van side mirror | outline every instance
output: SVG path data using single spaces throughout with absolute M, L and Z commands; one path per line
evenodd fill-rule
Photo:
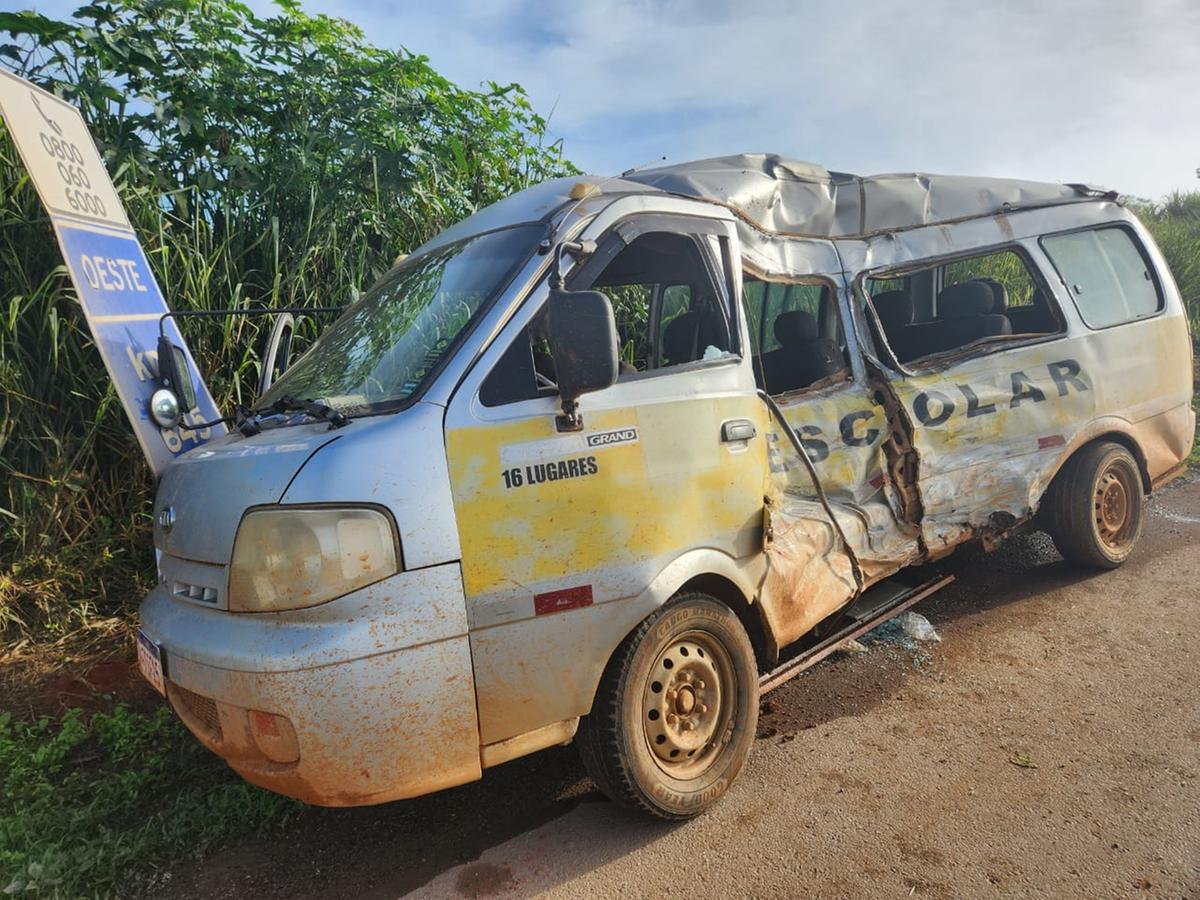
M 578 412 L 578 399 L 582 394 L 602 390 L 614 384 L 619 374 L 618 359 L 619 340 L 612 306 L 607 296 L 597 291 L 569 291 L 554 286 L 550 292 L 547 314 L 547 335 L 554 364 L 564 414 L 559 420 L 559 430 L 582 430 L 582 420 Z
M 197 405 L 196 389 L 191 377 L 186 355 L 182 348 L 173 344 L 166 335 L 160 334 L 157 345 L 158 387 L 150 401 L 150 415 L 160 427 L 169 429 L 177 426 L 183 414 L 191 412 Z
M 281 313 L 276 318 L 270 333 L 262 357 L 258 396 L 264 395 L 276 379 L 286 371 L 290 364 L 291 347 L 295 324 L 294 317 L 289 313 Z

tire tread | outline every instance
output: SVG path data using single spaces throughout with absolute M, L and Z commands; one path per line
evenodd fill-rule
M 630 766 L 622 743 L 621 720 L 621 699 L 626 693 L 628 680 L 632 673 L 632 659 L 642 641 L 660 619 L 684 603 L 702 601 L 727 608 L 712 596 L 698 592 L 689 592 L 676 596 L 642 621 L 621 643 L 611 657 L 599 682 L 592 710 L 581 719 L 576 735 L 576 742 L 585 768 L 598 788 L 613 800 L 634 810 L 663 820 L 681 821 L 693 818 L 697 813 L 678 813 L 660 806 L 647 797 L 639 785 Z
M 1047 500 L 1046 528 L 1060 554 L 1068 561 L 1084 567 L 1096 569 L 1113 569 L 1122 564 L 1125 559 L 1115 560 L 1103 551 L 1095 534 L 1093 519 L 1093 486 L 1097 471 L 1107 455 L 1116 451 L 1128 458 L 1133 467 L 1140 489 L 1140 474 L 1136 462 L 1126 448 L 1114 442 L 1100 441 L 1083 447 L 1069 460 L 1053 482 Z M 1138 521 L 1134 542 L 1140 532 L 1141 500 L 1140 494 L 1136 501 Z
M 651 805 L 637 787 L 621 749 L 620 720 L 620 699 L 623 693 L 623 682 L 629 671 L 631 659 L 641 641 L 661 616 L 663 607 L 643 621 L 619 646 L 606 667 L 597 690 L 593 710 L 581 719 L 577 735 L 580 753 L 586 769 L 594 782 L 606 795 L 624 805 L 657 817 L 674 819 L 678 817 L 664 815 L 663 811 Z

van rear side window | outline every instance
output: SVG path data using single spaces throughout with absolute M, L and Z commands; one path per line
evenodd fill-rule
M 1008 346 L 1021 337 L 1032 339 L 1063 332 L 1064 324 L 1058 310 L 1023 252 L 1005 248 L 941 262 L 931 260 L 920 268 L 909 269 L 909 278 L 867 276 L 864 281 L 887 341 L 898 362 L 905 363 L 978 345 L 981 353 L 1001 342 Z
M 1153 315 L 1163 308 L 1163 298 L 1150 264 L 1131 233 L 1123 227 L 1112 226 L 1044 237 L 1041 244 L 1064 282 L 1086 324 L 1092 329 L 1100 329 Z

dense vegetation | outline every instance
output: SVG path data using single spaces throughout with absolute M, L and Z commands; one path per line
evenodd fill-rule
M 258 16 L 234 0 L 119 0 L 83 6 L 68 23 L 29 13 L 0 13 L 0 62 L 82 108 L 172 308 L 218 308 L 242 305 L 341 305 L 392 265 L 394 258 L 470 212 L 516 190 L 571 169 L 518 86 L 490 84 L 482 91 L 462 90 L 439 76 L 421 56 L 371 46 L 358 29 L 343 20 L 307 15 L 287 1 L 271 16 Z M 152 489 L 138 448 L 90 338 L 43 209 L 0 125 L 0 505 L 0 633 L 71 632 L 104 613 L 120 612 L 144 585 L 152 568 L 147 515 Z M 183 329 L 223 408 L 242 398 L 257 376 L 260 320 L 189 320 Z
M 1200 341 L 1200 191 L 1173 192 L 1160 203 L 1133 200 L 1130 205 L 1152 232 L 1170 267 L 1188 310 L 1194 344 Z

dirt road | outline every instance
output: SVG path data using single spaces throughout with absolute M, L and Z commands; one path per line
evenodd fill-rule
M 594 792 L 568 747 L 486 772 L 483 782 L 415 801 L 371 809 L 311 812 L 285 841 L 253 841 L 175 872 L 167 896 L 396 897 L 411 892 L 424 896 L 938 897 L 1200 897 L 1200 481 L 1171 487 L 1153 500 L 1140 548 L 1119 572 L 1087 577 L 1063 564 L 1043 535 L 1022 536 L 992 555 L 962 553 L 941 566 L 959 577 L 956 585 L 916 607 L 935 624 L 945 642 L 915 646 L 877 641 L 866 654 L 841 654 L 769 696 L 752 759 L 726 800 L 698 821 L 676 826 L 647 822 L 615 808 Z

